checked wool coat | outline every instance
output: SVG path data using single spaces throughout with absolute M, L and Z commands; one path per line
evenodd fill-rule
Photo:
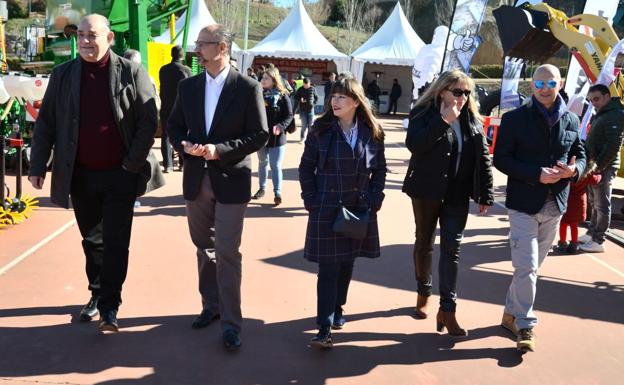
M 362 122 L 358 122 L 358 138 L 354 151 L 345 139 L 336 121 L 327 129 L 319 133 L 317 125 L 313 126 L 311 134 L 307 137 L 299 168 L 299 178 L 305 207 L 309 213 L 304 252 L 304 257 L 311 261 L 321 263 L 337 263 L 351 261 L 358 257 L 374 258 L 380 256 L 380 248 L 376 213 L 381 207 L 387 170 L 383 142 L 374 141 L 371 137 L 371 130 Z M 341 198 L 345 208 L 357 210 L 366 209 L 368 199 L 371 209 L 371 217 L 366 238 L 360 241 L 340 236 L 332 231 L 332 225 L 339 209 Z

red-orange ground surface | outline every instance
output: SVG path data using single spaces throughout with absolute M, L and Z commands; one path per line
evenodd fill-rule
M 460 340 L 436 333 L 434 319 L 419 320 L 412 317 L 416 296 L 412 257 L 414 227 L 409 198 L 400 192 L 409 154 L 403 144 L 405 133 L 398 120 L 383 120 L 388 134 L 386 149 L 389 169 L 385 203 L 379 217 L 383 256 L 376 260 L 358 260 L 346 308 L 348 324 L 334 335 L 334 350 L 318 351 L 306 347 L 314 332 L 316 266 L 301 258 L 307 216 L 300 201 L 296 170 L 303 146 L 294 141 L 289 142 L 284 167 L 283 205 L 272 208 L 272 194 L 249 205 L 243 238 L 243 348 L 234 354 L 223 351 L 218 324 L 199 331 L 189 327 L 201 306 L 197 289 L 196 256 L 188 234 L 179 172 L 167 175 L 168 186 L 140 199 L 133 228 L 129 270 L 119 314 L 121 332 L 102 336 L 93 323 L 77 323 L 75 316 L 88 298 L 79 234 L 70 211 L 50 206 L 46 191 L 39 193 L 42 205 L 26 223 L 0 230 L 0 319 L 0 384 L 42 383 L 47 384 L 443 384 L 513 384 L 612 385 L 624 383 L 624 251 L 610 242 L 605 254 L 549 256 L 541 270 L 536 307 L 540 320 L 537 332 L 537 352 L 521 355 L 515 349 L 515 343 L 499 325 L 503 304 L 512 269 L 507 239 L 508 225 L 505 209 L 496 205 L 487 216 L 477 216 L 473 205 L 462 247 L 459 281 L 458 319 L 471 335 Z M 503 199 L 505 178 L 498 172 L 495 179 L 500 203 Z M 43 244 L 39 243 L 69 223 L 69 228 Z M 24 259 L 6 272 L 6 267 L 18 258 Z

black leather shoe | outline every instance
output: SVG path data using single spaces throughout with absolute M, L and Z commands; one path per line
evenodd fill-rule
M 323 349 L 331 349 L 333 346 L 331 332 L 331 327 L 322 327 L 319 331 L 316 336 L 311 339 L 308 346 L 313 347 L 317 347 Z
M 213 314 L 211 311 L 207 310 L 202 310 L 202 311 L 193 322 L 192 324 L 192 328 L 194 329 L 198 329 L 203 328 L 207 326 L 213 321 L 217 319 L 219 319 L 219 314 Z
M 98 329 L 103 332 L 106 331 L 114 332 L 118 332 L 117 310 L 110 309 L 108 310 L 103 310 L 100 315 L 100 319 Z
M 265 190 L 263 189 L 259 189 L 252 197 L 251 199 L 255 199 L 254 200 L 262 198 L 265 194 Z
M 223 334 L 223 340 L 224 346 L 227 350 L 234 351 L 238 350 L 241 347 L 242 343 L 238 332 L 232 329 L 227 329 Z
M 342 310 L 338 311 L 335 311 L 334 315 L 334 319 L 333 323 L 331 327 L 333 329 L 341 329 L 345 326 L 346 321 L 343 315 Z
M 86 305 L 80 310 L 79 318 L 81 322 L 88 322 L 92 320 L 98 313 L 97 305 L 99 298 L 98 296 L 92 296 Z

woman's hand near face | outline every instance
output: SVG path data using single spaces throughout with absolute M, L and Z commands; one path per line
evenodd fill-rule
M 451 105 L 446 104 L 444 100 L 441 101 L 440 112 L 443 120 L 450 125 L 459 117 L 461 111 L 458 105 L 457 100 L 454 99 Z

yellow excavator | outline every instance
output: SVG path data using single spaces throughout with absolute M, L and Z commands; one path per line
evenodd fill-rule
M 499 30 L 505 56 L 524 59 L 530 62 L 542 63 L 555 54 L 564 44 L 577 60 L 592 83 L 596 81 L 610 52 L 619 40 L 614 30 L 607 20 L 600 16 L 588 14 L 577 15 L 569 18 L 561 11 L 555 9 L 544 3 L 534 4 L 526 3 L 519 7 L 502 6 L 493 11 Z M 610 86 L 611 94 L 620 97 L 624 96 L 624 85 L 622 75 L 618 74 L 615 80 Z

